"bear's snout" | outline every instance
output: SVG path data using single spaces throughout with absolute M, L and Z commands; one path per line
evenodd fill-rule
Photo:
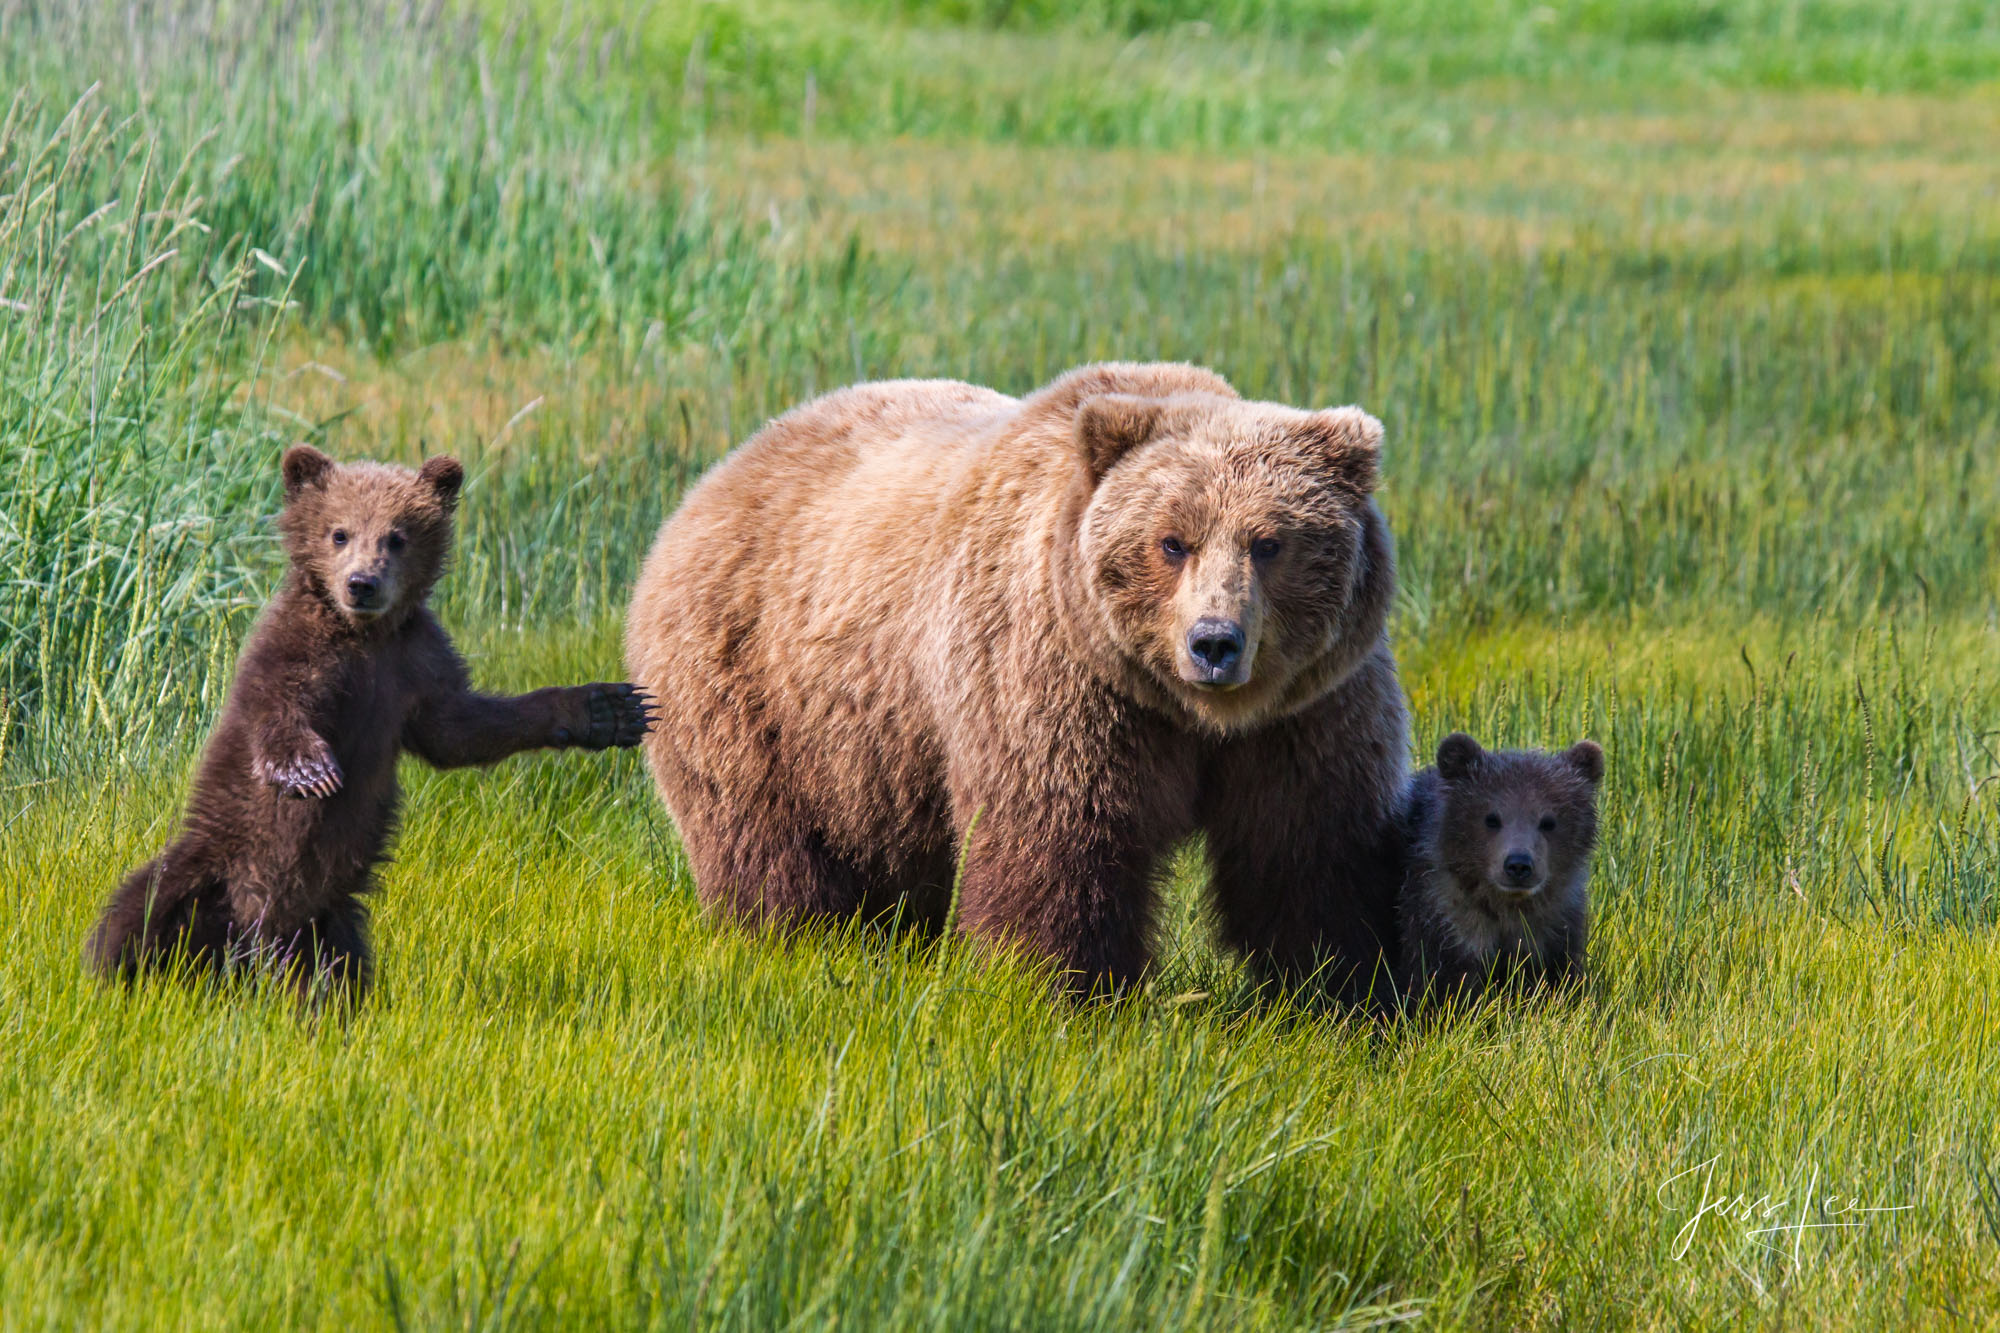
M 1242 625 L 1234 621 L 1208 617 L 1197 621 L 1188 632 L 1186 643 L 1188 671 L 1184 674 L 1191 683 L 1221 686 L 1241 684 L 1246 675 L 1244 653 L 1246 638 Z
M 347 592 L 350 605 L 357 610 L 373 610 L 380 589 L 379 580 L 367 575 L 357 574 L 347 578 Z
M 1514 888 L 1527 888 L 1532 886 L 1536 872 L 1536 859 L 1525 850 L 1516 849 L 1508 852 L 1503 860 L 1502 869 L 1505 885 Z

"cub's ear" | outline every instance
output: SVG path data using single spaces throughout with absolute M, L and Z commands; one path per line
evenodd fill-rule
M 1304 435 L 1308 447 L 1335 476 L 1364 495 L 1374 492 L 1379 480 L 1379 464 L 1383 433 L 1382 422 L 1357 406 L 1345 406 L 1314 412 L 1308 417 Z
M 1125 455 L 1151 438 L 1158 425 L 1164 406 L 1159 401 L 1134 395 L 1111 393 L 1088 398 L 1078 409 L 1076 432 L 1079 449 L 1095 485 Z
M 314 447 L 301 443 L 287 449 L 282 458 L 281 468 L 285 495 L 289 500 L 308 487 L 321 484 L 337 466 L 332 459 Z
M 1462 732 L 1449 735 L 1439 745 L 1436 755 L 1436 763 L 1440 776 L 1446 781 L 1457 781 L 1470 776 L 1480 763 L 1483 753 L 1481 746 L 1470 736 Z
M 454 509 L 463 481 L 464 474 L 461 464 L 453 457 L 440 455 L 429 458 L 422 465 L 418 474 L 419 480 L 431 487 L 447 510 Z
M 1594 741 L 1585 739 L 1577 742 L 1564 752 L 1564 759 L 1594 785 L 1601 782 L 1605 769 L 1605 758 L 1602 748 Z

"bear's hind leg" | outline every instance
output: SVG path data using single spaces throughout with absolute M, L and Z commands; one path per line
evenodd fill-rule
M 328 999 L 350 1006 L 359 1002 L 372 982 L 373 962 L 369 931 L 369 911 L 365 900 L 346 895 L 319 916 L 306 930 L 290 966 L 302 999 Z
M 128 875 L 111 897 L 85 945 L 85 966 L 103 977 L 129 977 L 170 964 L 177 957 L 202 970 L 214 969 L 224 960 L 231 931 L 231 917 L 222 882 L 176 845 Z

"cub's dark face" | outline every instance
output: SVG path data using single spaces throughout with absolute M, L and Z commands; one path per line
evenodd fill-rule
M 432 457 L 419 470 L 369 463 L 339 465 L 311 446 L 297 445 L 286 451 L 283 462 L 286 503 L 279 523 L 290 558 L 315 593 L 357 629 L 399 623 L 410 610 L 422 605 L 441 570 L 450 545 L 453 513 L 464 473 L 451 457 Z
M 1217 731 L 1243 727 L 1265 716 L 1301 671 L 1325 656 L 1349 626 L 1349 612 L 1368 567 L 1364 547 L 1381 439 L 1380 423 L 1355 407 L 1312 412 L 1200 395 L 1155 400 L 1114 394 L 1088 400 L 1079 414 L 1079 443 L 1097 484 L 1082 523 L 1081 545 L 1092 596 L 1120 651 L 1197 719 Z
M 1566 886 L 1586 870 L 1597 836 L 1596 800 L 1604 769 L 1602 748 L 1586 739 L 1559 753 L 1536 751 L 1483 751 L 1469 735 L 1452 734 L 1438 747 L 1437 764 L 1442 786 L 1440 853 L 1442 862 L 1457 880 L 1497 907 L 1524 906 L 1553 885 Z

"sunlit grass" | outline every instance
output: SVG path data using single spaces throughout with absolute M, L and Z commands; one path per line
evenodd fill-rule
M 106 995 L 73 962 L 99 891 L 166 833 L 182 761 L 97 771 L 30 794 L 0 847 L 10 952 L 0 971 L 12 1018 L 0 1073 L 9 1304 L 87 1311 L 92 1322 L 328 1322 L 721 1323 L 753 1328 L 800 1317 L 908 1325 L 1325 1326 L 1358 1306 L 1426 1313 L 1441 1323 L 1679 1323 L 1755 1318 L 1784 1295 L 1861 1326 L 1994 1293 L 1994 1236 L 1979 1202 L 2000 1052 L 1987 994 L 2000 980 L 2000 956 L 1984 926 L 1914 918 L 1853 891 L 1835 857 L 1784 870 L 1757 860 L 1865 815 L 1870 796 L 1850 785 L 1804 800 L 1759 738 L 1737 772 L 1691 780 L 1668 729 L 1730 733 L 1752 693 L 1725 680 L 1685 701 L 1672 647 L 1642 644 L 1619 683 L 1628 713 L 1616 736 L 1593 984 L 1572 1002 L 1487 1009 L 1456 1022 L 1387 1031 L 1255 1003 L 1208 943 L 1186 878 L 1161 971 L 1137 998 L 1107 1011 L 1055 1005 L 1033 976 L 960 947 L 852 933 L 776 944 L 703 919 L 634 759 L 532 758 L 486 774 L 420 775 L 380 913 L 382 992 L 350 1022 L 301 1022 L 283 999 L 157 987 Z M 1787 1198 L 1786 1225 L 1808 1189 L 1898 1211 L 1764 1248 L 1740 1220 L 1695 1218 L 1701 1178 L 1675 1176 L 1713 1158 L 1711 1191 Z M 615 641 L 603 633 L 476 640 L 481 676 L 506 684 L 600 673 Z M 1524 706 L 1504 687 L 1498 704 L 1469 710 L 1488 735 L 1567 735 L 1601 714 L 1588 699 Z M 1844 738 L 1853 724 L 1837 691 L 1791 730 Z M 1419 718 L 1436 718 L 1431 670 L 1418 668 Z M 1734 808 L 1777 811 L 1776 843 Z

